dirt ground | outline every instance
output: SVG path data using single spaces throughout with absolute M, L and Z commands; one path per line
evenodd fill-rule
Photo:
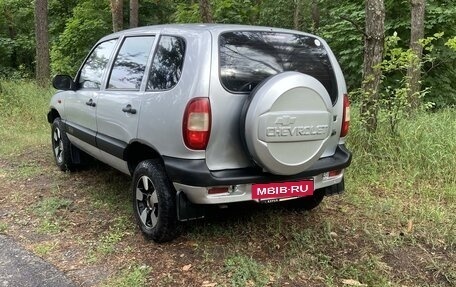
M 208 219 L 183 224 L 180 238 L 166 244 L 156 244 L 143 238 L 134 222 L 129 202 L 130 178 L 101 164 L 72 173 L 63 173 L 56 168 L 47 146 L 40 146 L 29 150 L 19 155 L 0 159 L 0 221 L 2 225 L 1 233 L 5 233 L 27 249 L 37 254 L 54 265 L 80 286 L 101 286 L 137 267 L 149 270 L 146 280 L 147 286 L 235 286 L 238 274 L 236 270 L 247 270 L 248 263 L 234 261 L 234 268 L 227 263 L 229 258 L 250 258 L 267 268 L 258 267 L 262 276 L 269 277 L 264 281 L 260 278 L 245 281 L 245 286 L 431 286 L 456 286 L 453 276 L 456 258 L 454 250 L 424 244 L 419 238 L 402 239 L 408 237 L 397 230 L 383 236 L 387 238 L 396 237 L 402 242 L 396 249 L 378 246 L 366 236 L 365 231 L 353 228 L 348 220 L 349 204 L 340 197 L 327 198 L 329 202 L 311 212 L 297 211 L 288 212 L 281 206 L 259 206 L 219 212 Z M 317 230 L 309 235 L 312 240 L 321 236 L 322 242 L 306 242 L 304 229 Z M 360 283 L 363 273 L 373 274 L 369 285 Z M 328 233 L 326 218 L 333 218 L 333 225 Z M 330 285 L 329 275 L 331 271 L 334 276 L 334 283 Z M 246 272 L 247 277 L 257 271 L 253 270 Z M 354 272 L 350 268 L 350 264 L 356 265 Z M 280 220 L 270 215 L 279 214 Z M 295 234 L 304 234 L 299 238 Z

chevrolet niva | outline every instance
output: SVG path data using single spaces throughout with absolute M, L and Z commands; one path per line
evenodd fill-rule
M 52 148 L 57 166 L 64 171 L 73 169 L 82 164 L 89 155 L 133 177 L 131 193 L 135 217 L 143 234 L 157 242 L 169 241 L 177 236 L 178 222 L 203 217 L 206 205 L 225 205 L 238 202 L 272 202 L 290 200 L 305 209 L 312 209 L 320 203 L 324 196 L 342 192 L 344 188 L 344 169 L 351 163 L 351 154 L 344 145 L 349 125 L 349 105 L 344 78 L 336 58 L 324 40 L 316 36 L 296 31 L 265 27 L 230 25 L 175 24 L 136 28 L 111 34 L 98 41 L 83 63 L 75 78 L 57 74 L 52 83 L 59 91 L 52 97 L 47 118 L 52 127 Z

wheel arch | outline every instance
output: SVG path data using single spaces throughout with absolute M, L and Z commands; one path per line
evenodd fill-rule
M 52 109 L 48 112 L 47 117 L 48 122 L 52 124 L 55 119 L 59 117 L 61 117 L 59 113 L 55 108 L 50 108 Z
M 136 167 L 141 161 L 149 159 L 158 159 L 163 162 L 161 155 L 152 147 L 144 143 L 137 141 L 132 141 L 127 147 L 124 153 L 124 157 L 128 164 L 128 169 L 132 175 Z

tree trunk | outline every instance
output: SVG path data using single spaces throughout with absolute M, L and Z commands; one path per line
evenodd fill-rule
M 113 30 L 114 32 L 121 31 L 123 28 L 123 1 L 121 0 L 110 0 L 112 17 Z
M 313 31 L 315 31 L 319 29 L 320 21 L 320 12 L 318 4 L 318 0 L 312 0 L 311 6 L 312 18 Z
M 294 30 L 300 30 L 301 26 L 300 16 L 301 8 L 302 5 L 301 0 L 294 0 L 295 7 L 294 11 L 293 20 L 293 26 Z
M 130 28 L 138 27 L 139 21 L 139 0 L 130 0 Z
M 199 0 L 200 8 L 200 12 L 203 24 L 204 23 L 213 23 L 213 21 L 211 7 L 209 0 Z
M 49 46 L 48 23 L 48 4 L 47 0 L 35 0 L 35 25 L 36 47 L 36 80 L 39 85 L 44 87 L 49 84 L 50 74 L 50 65 Z
M 419 40 L 424 38 L 424 28 L 425 6 L 425 0 L 411 0 L 411 31 L 410 48 L 415 56 L 412 61 L 407 71 L 407 77 L 409 85 L 409 98 L 412 108 L 416 108 L 419 104 L 419 99 L 418 94 L 421 88 L 420 80 L 421 78 L 421 64 L 423 49 L 422 45 L 419 42 Z
M 375 131 L 377 127 L 377 119 L 379 95 L 379 88 L 382 74 L 380 69 L 375 67 L 382 62 L 384 46 L 384 31 L 385 9 L 383 0 L 366 0 L 366 23 L 364 45 L 363 81 L 362 88 L 365 97 L 362 101 L 361 108 L 361 114 L 365 122 L 366 129 L 371 132 Z

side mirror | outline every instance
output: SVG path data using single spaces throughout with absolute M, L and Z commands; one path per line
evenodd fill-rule
M 57 75 L 53 78 L 52 83 L 53 87 L 58 90 L 73 90 L 75 86 L 75 84 L 73 80 L 70 76 L 66 75 Z

